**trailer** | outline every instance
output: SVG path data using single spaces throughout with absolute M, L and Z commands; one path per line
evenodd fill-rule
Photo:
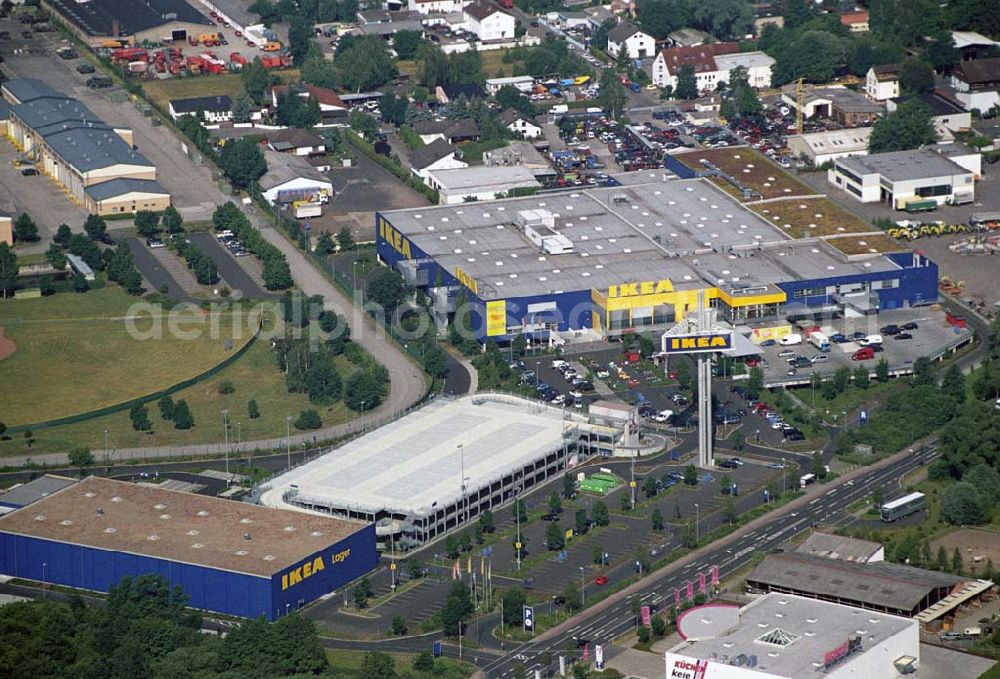
M 818 331 L 808 333 L 807 340 L 817 348 L 820 352 L 827 352 L 830 348 L 830 341 L 824 334 Z
M 907 201 L 902 208 L 909 213 L 917 213 L 935 211 L 938 207 L 937 201 L 933 199 L 928 199 L 924 200 Z
M 303 201 L 297 201 L 293 203 L 294 214 L 297 219 L 302 219 L 322 216 L 322 207 L 319 202 Z

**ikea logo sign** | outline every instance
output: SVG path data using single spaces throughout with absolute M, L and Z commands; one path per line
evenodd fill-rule
M 322 556 L 318 556 L 310 562 L 307 562 L 284 573 L 281 577 L 281 586 L 282 592 L 294 586 L 326 569 L 326 565 Z M 329 566 L 334 566 L 345 561 L 350 555 L 350 549 L 349 548 L 340 552 L 329 555 L 330 562 Z
M 380 223 L 379 228 L 380 236 L 395 250 L 400 254 L 407 259 L 412 259 L 411 248 L 410 241 L 383 219 Z
M 668 353 L 697 353 L 702 352 L 725 351 L 732 348 L 732 337 L 730 333 L 717 333 L 713 334 L 670 336 L 664 338 L 664 351 Z
M 656 281 L 647 281 L 614 285 L 609 286 L 607 297 L 611 298 L 626 297 L 633 297 L 673 292 L 673 287 L 671 281 L 667 279 Z

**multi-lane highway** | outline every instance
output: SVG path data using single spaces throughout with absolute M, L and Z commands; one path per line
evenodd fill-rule
M 862 472 L 849 479 L 823 487 L 822 493 L 806 501 L 799 501 L 753 525 L 752 529 L 736 533 L 738 538 L 720 541 L 719 546 L 697 553 L 697 557 L 681 561 L 673 567 L 662 570 L 633 587 L 635 591 L 609 605 L 599 605 L 592 611 L 587 611 L 536 640 L 512 649 L 507 655 L 482 667 L 487 677 L 502 678 L 512 676 L 517 665 L 522 664 L 529 670 L 542 669 L 541 658 L 547 651 L 553 659 L 586 640 L 591 651 L 596 644 L 606 645 L 635 625 L 631 599 L 638 598 L 643 605 L 657 604 L 662 607 L 672 605 L 674 588 L 685 589 L 689 580 L 697 580 L 698 573 L 706 573 L 713 565 L 718 566 L 720 578 L 724 578 L 746 565 L 757 551 L 768 551 L 777 547 L 797 533 L 813 525 L 836 522 L 845 509 L 878 487 L 884 487 L 890 493 L 899 488 L 901 477 L 913 469 L 932 460 L 936 455 L 936 447 L 931 446 L 897 457 L 894 463 Z

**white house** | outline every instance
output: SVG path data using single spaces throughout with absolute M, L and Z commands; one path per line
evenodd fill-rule
M 809 133 L 800 135 L 792 135 L 787 137 L 787 147 L 795 156 L 804 158 L 818 167 L 829 161 L 850 156 L 863 155 L 868 154 L 868 144 L 872 131 L 872 127 L 860 127 Z
M 428 184 L 428 173 L 432 171 L 463 168 L 469 167 L 467 163 L 457 158 L 458 148 L 442 139 L 437 139 L 431 143 L 417 149 L 410 154 L 410 160 L 411 172 Z
M 535 77 L 526 75 L 524 76 L 516 76 L 487 79 L 485 82 L 486 90 L 490 95 L 494 95 L 501 89 L 506 86 L 511 86 L 523 93 L 531 93 L 534 87 L 535 81 Z
M 501 114 L 501 119 L 507 129 L 525 139 L 535 139 L 541 137 L 543 131 L 541 127 L 528 117 L 512 109 L 508 109 Z
M 654 84 L 660 87 L 676 88 L 678 71 L 685 66 L 693 67 L 698 91 L 714 90 L 720 81 L 727 82 L 729 77 L 729 71 L 722 72 L 716 58 L 726 55 L 739 56 L 739 45 L 735 43 L 713 43 L 684 47 L 674 47 L 662 50 L 657 56 L 652 67 L 652 79 Z M 747 63 L 757 62 L 755 78 L 762 82 L 765 76 L 768 86 L 770 82 L 770 68 L 775 61 L 763 54 L 764 60 L 756 56 L 748 57 Z M 747 55 L 759 55 L 762 53 L 747 53 Z M 731 64 L 744 65 L 740 62 L 735 61 Z
M 418 12 L 422 14 L 443 13 L 448 13 L 461 11 L 462 5 L 461 0 L 408 0 L 407 9 Z
M 982 112 L 987 111 L 995 106 L 1000 106 L 1000 56 L 960 62 L 953 71 L 951 79 L 951 85 L 956 91 L 956 97 L 968 110 L 977 109 Z
M 232 120 L 232 103 L 229 95 L 217 95 L 184 99 L 170 100 L 169 105 L 169 111 L 171 116 L 175 121 L 184 115 L 203 116 L 204 122 L 213 123 L 225 122 Z
M 297 201 L 306 200 L 326 203 L 334 193 L 332 184 L 328 178 L 311 164 L 304 157 L 268 150 L 264 152 L 269 170 L 259 179 L 259 184 L 265 198 L 271 205 L 283 205 Z
M 749 85 L 754 88 L 767 88 L 771 86 L 772 70 L 776 60 L 763 52 L 756 51 L 754 52 L 744 52 L 733 54 L 724 54 L 716 56 L 715 60 L 718 71 L 717 82 L 728 82 L 733 69 L 740 67 L 746 69 Z
M 865 87 L 865 94 L 871 99 L 877 101 L 884 101 L 900 96 L 899 76 L 900 64 L 885 64 L 883 65 L 873 65 L 866 74 Z
M 952 139 L 955 132 L 970 129 L 972 124 L 971 112 L 965 110 L 956 102 L 945 96 L 943 92 L 935 91 L 918 95 L 893 98 L 886 102 L 887 112 L 893 112 L 902 104 L 912 100 L 916 100 L 924 104 L 930 110 L 932 123 L 940 139 Z
M 933 199 L 938 205 L 968 203 L 974 200 L 974 172 L 960 165 L 943 153 L 930 148 L 914 150 L 856 156 L 837 159 L 828 171 L 828 181 L 862 203 L 884 203 L 896 209 L 905 209 L 909 203 Z
M 609 31 L 608 36 L 607 53 L 616 60 L 623 49 L 630 59 L 641 59 L 653 56 L 656 48 L 655 39 L 651 36 L 643 32 L 633 24 L 623 21 Z
M 459 204 L 468 200 L 487 201 L 506 197 L 518 191 L 538 189 L 541 185 L 530 170 L 522 166 L 478 166 L 459 169 L 428 170 L 425 181 L 430 187 L 438 191 L 441 204 Z
M 483 0 L 477 0 L 467 6 L 463 10 L 467 30 L 477 35 L 482 42 L 505 40 L 514 40 L 516 21 L 513 16 L 504 12 L 498 7 Z

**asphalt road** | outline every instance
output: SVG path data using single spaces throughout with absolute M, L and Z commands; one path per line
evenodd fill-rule
M 190 233 L 187 238 L 216 264 L 220 275 L 230 289 L 242 291 L 244 298 L 251 299 L 276 299 L 280 295 L 262 289 L 228 251 L 220 245 L 214 234 L 206 232 Z
M 166 285 L 168 297 L 181 302 L 195 302 L 194 298 L 185 291 L 179 283 L 152 254 L 149 249 L 140 238 L 128 238 L 127 242 L 137 268 L 143 276 L 152 286 L 154 291 L 159 291 Z
M 635 625 L 630 600 L 637 597 L 643 605 L 654 604 L 671 605 L 674 588 L 685 588 L 688 581 L 716 564 L 721 579 L 748 564 L 755 552 L 774 549 L 798 532 L 830 519 L 856 501 L 866 496 L 872 487 L 882 486 L 891 491 L 898 489 L 899 479 L 909 471 L 933 458 L 936 453 L 932 451 L 905 453 L 902 458 L 877 468 L 867 470 L 851 479 L 821 487 L 822 492 L 813 491 L 814 498 L 798 500 L 762 521 L 751 525 L 734 534 L 738 537 L 720 541 L 656 573 L 629 589 L 627 596 L 618 596 L 572 619 L 534 641 L 512 648 L 507 655 L 483 667 L 486 677 L 495 678 L 513 675 L 518 664 L 523 664 L 529 673 L 535 669 L 543 669 L 539 660 L 543 653 L 550 652 L 554 658 L 566 652 L 567 647 L 585 639 L 592 647 L 597 644 L 606 645 Z

